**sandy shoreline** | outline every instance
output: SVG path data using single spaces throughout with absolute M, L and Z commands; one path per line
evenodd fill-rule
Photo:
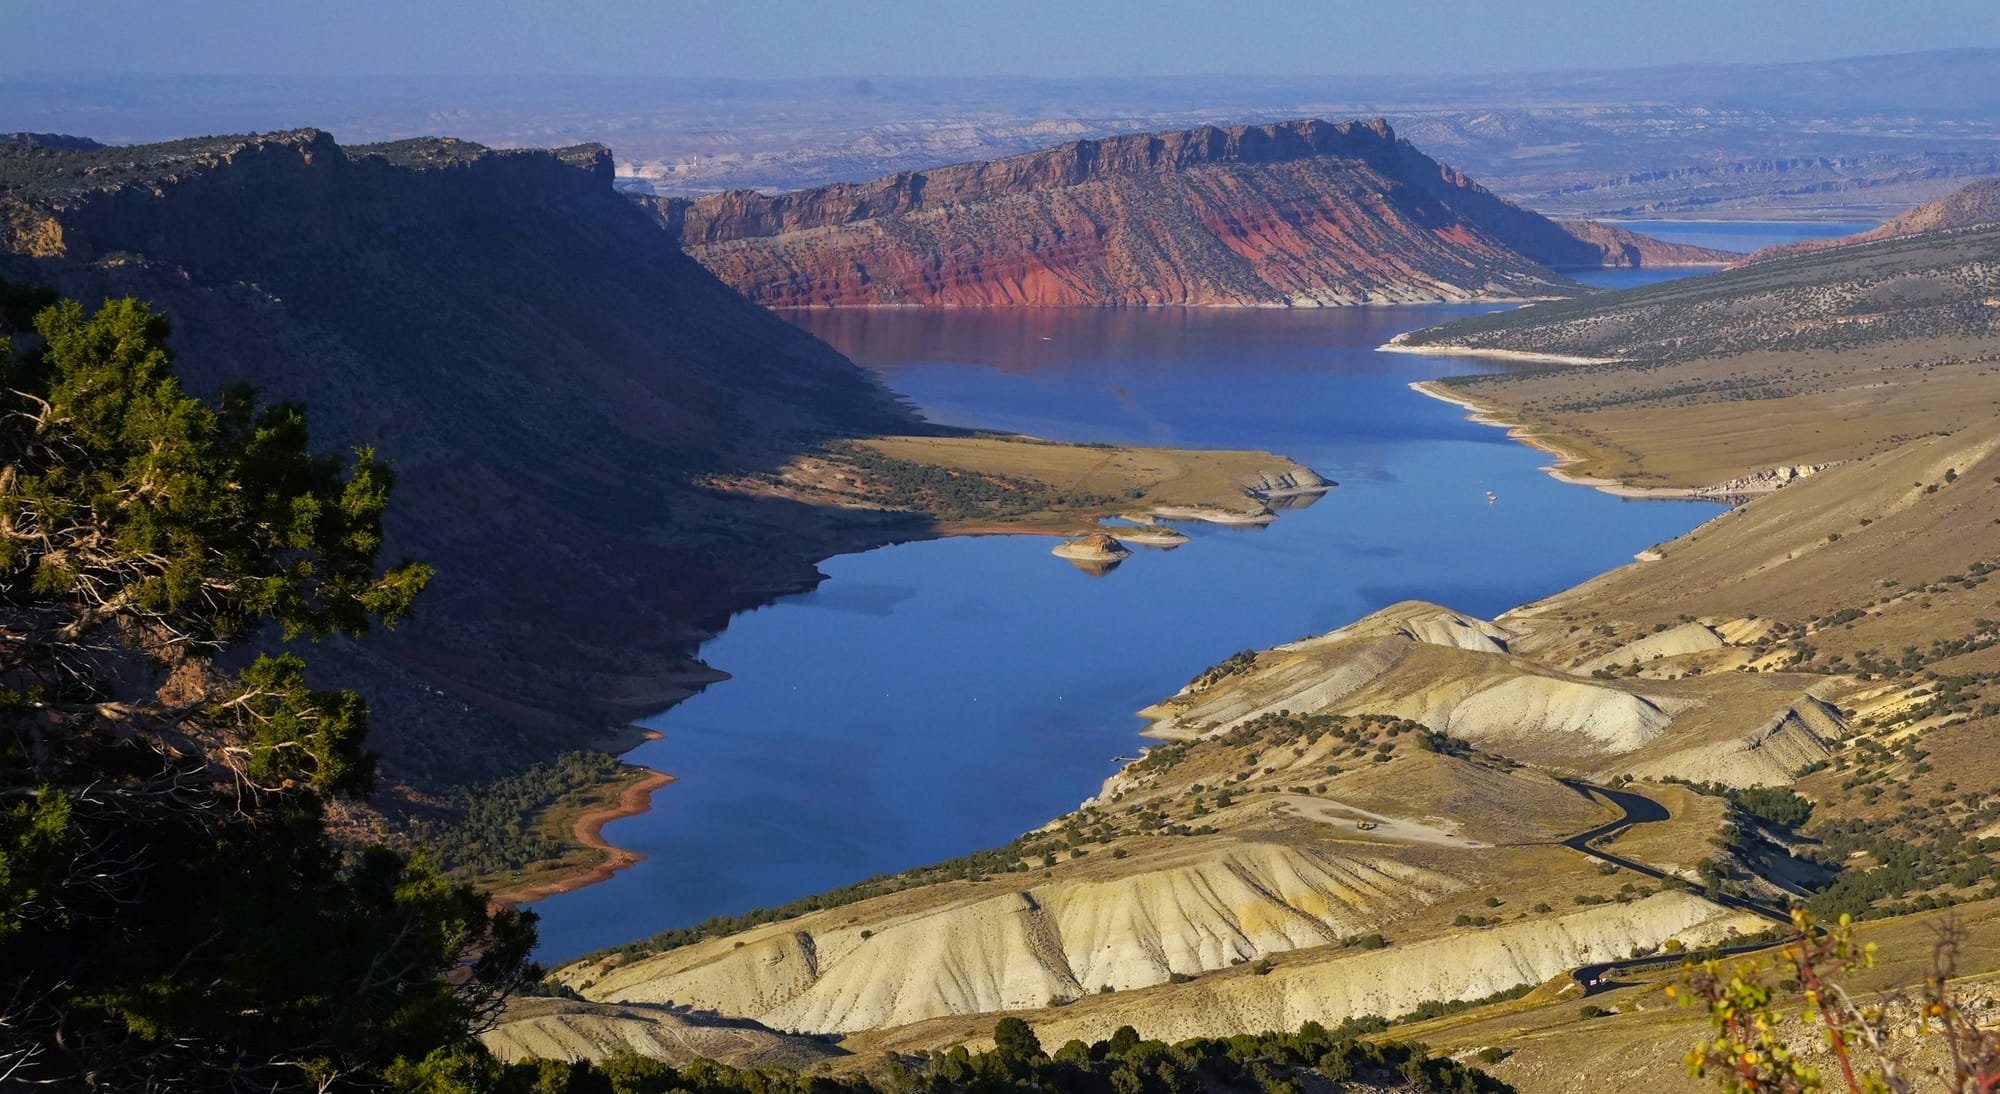
M 494 903 L 523 905 L 610 879 L 616 872 L 644 860 L 645 855 L 613 846 L 603 839 L 601 832 L 604 825 L 612 821 L 648 812 L 653 793 L 675 781 L 675 777 L 648 769 L 643 778 L 623 790 L 617 802 L 586 811 L 578 816 L 571 829 L 572 838 L 579 845 L 603 851 L 606 859 L 597 865 L 521 890 L 491 894 Z
M 1526 351 L 1446 345 L 1413 345 L 1400 341 L 1406 335 L 1398 335 L 1387 342 L 1377 347 L 1377 351 L 1425 356 L 1468 356 L 1527 363 L 1586 366 L 1623 363 L 1626 359 L 1613 357 L 1593 357 L 1539 353 Z
M 1565 470 L 1566 466 L 1581 462 L 1580 457 L 1561 448 L 1523 424 L 1499 419 L 1486 407 L 1465 397 L 1448 393 L 1447 389 L 1436 381 L 1418 381 L 1407 385 L 1417 393 L 1469 410 L 1466 420 L 1479 424 L 1506 429 L 1510 439 L 1554 457 L 1556 462 L 1540 469 L 1564 484 L 1589 487 L 1620 498 L 1666 500 L 1715 500 L 1711 494 L 1693 488 L 1632 486 L 1616 480 L 1577 474 Z

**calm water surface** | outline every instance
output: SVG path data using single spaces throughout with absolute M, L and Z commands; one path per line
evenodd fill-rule
M 1329 630 L 1398 600 L 1420 597 L 1485 617 L 1576 583 L 1718 513 L 1709 503 L 1627 501 L 1555 482 L 1538 470 L 1547 458 L 1406 387 L 1411 381 L 1489 367 L 1475 361 L 1375 353 L 1393 334 L 1483 310 L 1465 306 L 1294 311 L 824 312 L 797 319 L 906 394 L 934 420 L 1064 439 L 1271 450 L 1295 458 L 1342 484 L 1327 497 L 1258 531 L 1183 525 L 1193 541 L 1171 552 L 1142 549 L 1112 574 L 1094 579 L 1050 555 L 1046 537 L 969 537 L 894 546 L 825 561 L 819 589 L 738 616 L 701 656 L 735 676 L 649 723 L 666 735 L 629 758 L 678 777 L 645 815 L 608 825 L 605 838 L 649 857 L 613 880 L 538 904 L 545 962 L 1004 842 L 1077 804 L 1143 743 L 1133 714 L 1231 653 Z M 1748 250 L 1801 226 L 1700 224 L 1700 242 Z M 1590 279 L 1607 284 L 1657 281 L 1662 273 L 1604 273 Z
M 1828 222 L 1820 221 L 1798 222 L 1664 221 L 1642 220 L 1607 221 L 1637 232 L 1676 242 L 1730 251 L 1748 252 L 1767 247 L 1858 233 L 1876 227 L 1877 221 Z

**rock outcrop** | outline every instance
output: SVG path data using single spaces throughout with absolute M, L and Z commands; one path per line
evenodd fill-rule
M 1041 152 L 784 194 L 732 191 L 691 199 L 642 199 L 696 259 L 757 303 L 778 307 L 1191 305 L 1304 306 L 1561 296 L 1579 289 L 1555 268 L 1726 261 L 1736 256 L 1667 245 L 1602 225 L 1565 226 L 1517 207 L 1415 149 L 1380 120 L 1339 124 L 1315 120 L 1080 140 Z
M 1308 497 L 1327 493 L 1339 485 L 1306 468 L 1292 467 L 1263 472 L 1245 481 L 1243 485 L 1247 495 L 1259 501 L 1266 502 L 1277 499 Z
M 1061 542 L 1051 552 L 1063 558 L 1097 562 L 1113 562 L 1129 557 L 1131 552 L 1122 546 L 1116 538 L 1106 533 L 1089 533 Z
M 1834 465 L 1828 461 L 1823 463 L 1790 465 L 1765 469 L 1708 486 L 1694 489 L 1688 493 L 1698 497 L 1744 497 L 1769 493 L 1798 480 L 1821 472 Z
M 1114 569 L 1133 553 L 1110 534 L 1097 532 L 1084 534 L 1061 542 L 1051 549 L 1053 554 L 1070 562 L 1080 569 L 1095 576 L 1102 576 Z
M 1172 549 L 1189 542 L 1190 537 L 1165 525 L 1118 527 L 1115 534 L 1120 542 L 1164 549 Z

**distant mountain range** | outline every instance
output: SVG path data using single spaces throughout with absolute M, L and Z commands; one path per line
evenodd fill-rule
M 1082 140 L 1027 154 L 785 194 L 734 191 L 693 199 L 642 199 L 694 257 L 753 301 L 770 306 L 1083 306 L 1117 305 L 1290 306 L 1513 298 L 1569 294 L 1579 288 L 1553 270 L 1611 265 L 1722 265 L 1735 255 L 1663 242 L 1602 224 L 1562 225 L 1513 205 L 1414 148 L 1380 120 L 1335 124 L 1312 120 Z
M 529 76 L 211 77 L 77 75 L 0 77 L 0 128 L 84 134 L 106 142 L 156 141 L 192 132 L 239 132 L 319 125 L 355 143 L 449 131 L 502 148 L 598 141 L 617 148 L 620 185 L 673 196 L 740 188 L 793 190 L 1028 152 L 1068 140 L 1214 124 L 1270 123 L 1296 117 L 1388 117 L 1402 135 L 1527 207 L 1559 216 L 1876 216 L 1941 196 L 1972 177 L 2000 174 L 1999 49 L 1962 49 L 1799 63 L 1655 66 L 1608 63 L 1598 71 L 1406 76 L 1171 76 L 1061 80 L 873 78 L 771 80 Z

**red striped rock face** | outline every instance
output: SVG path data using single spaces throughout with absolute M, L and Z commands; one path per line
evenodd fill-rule
M 1259 127 L 1215 128 L 1077 142 L 1043 152 L 771 197 L 745 191 L 650 203 L 691 255 L 752 300 L 774 307 L 1195 305 L 1224 306 L 1338 305 L 1557 295 L 1574 287 L 1550 268 L 1721 259 L 1711 252 L 1672 247 L 1601 225 L 1566 227 L 1509 204 L 1397 139 L 1386 124 L 1306 121 Z

